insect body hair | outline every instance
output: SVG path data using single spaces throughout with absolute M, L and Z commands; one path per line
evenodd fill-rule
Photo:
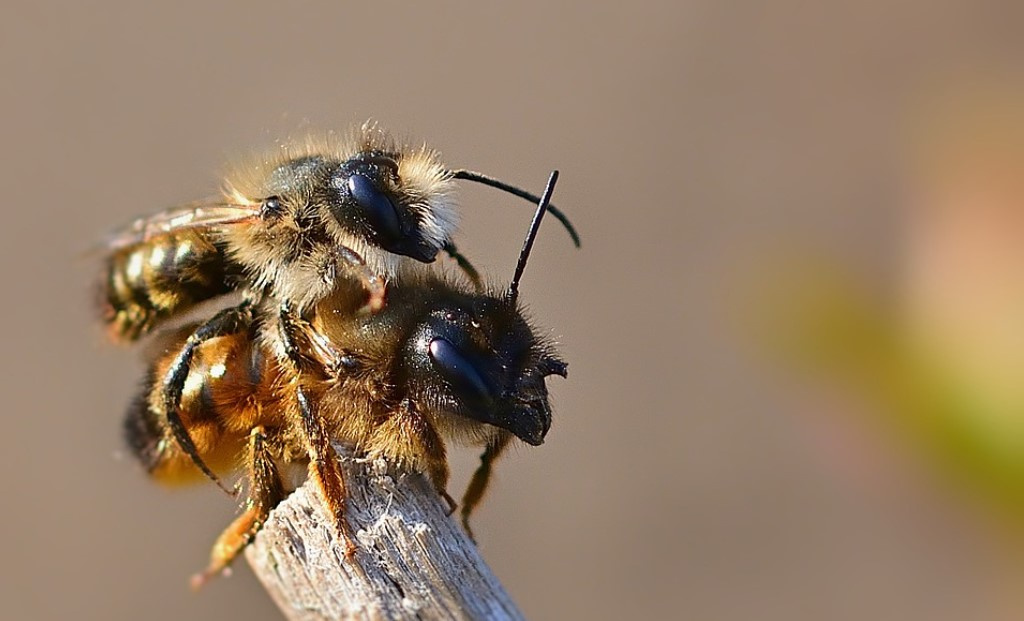
M 100 305 L 111 334 L 117 340 L 135 340 L 168 318 L 186 311 L 204 300 L 230 292 L 234 284 L 229 265 L 224 259 L 223 249 L 213 242 L 210 236 L 194 230 L 186 230 L 162 236 L 149 243 L 132 246 L 113 253 L 107 258 L 106 275 L 100 291 Z
M 223 239 L 232 259 L 244 267 L 256 289 L 269 291 L 303 309 L 329 294 L 346 274 L 347 262 L 361 261 L 369 272 L 395 281 L 404 272 L 418 267 L 414 258 L 382 249 L 378 239 L 342 206 L 345 181 L 353 167 L 364 166 L 373 172 L 379 191 L 399 205 L 402 231 L 414 231 L 418 242 L 430 257 L 447 243 L 456 230 L 458 218 L 452 176 L 440 162 L 438 152 L 424 147 L 400 147 L 376 125 L 364 125 L 356 134 L 341 139 L 333 134 L 284 143 L 275 151 L 253 156 L 232 168 L 226 178 L 224 194 L 229 201 L 257 206 L 273 197 L 277 216 L 223 229 Z

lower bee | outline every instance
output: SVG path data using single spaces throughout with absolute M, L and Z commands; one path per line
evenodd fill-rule
M 309 321 L 286 309 L 227 309 L 224 330 L 198 341 L 190 328 L 171 336 L 168 352 L 153 364 L 144 391 L 129 412 L 125 425 L 128 444 L 156 479 L 170 482 L 200 475 L 196 459 L 221 476 L 231 473 L 241 454 L 247 493 L 243 513 L 224 531 L 213 548 L 209 568 L 195 580 L 197 584 L 225 569 L 255 536 L 273 507 L 288 494 L 288 473 L 296 466 L 304 467 L 319 487 L 351 552 L 354 539 L 345 519 L 345 482 L 331 440 L 352 445 L 359 454 L 386 459 L 397 468 L 425 474 L 439 493 L 455 507 L 447 491 L 446 440 L 484 446 L 481 462 L 461 500 L 461 517 L 468 531 L 468 519 L 486 492 L 494 462 L 515 438 L 535 446 L 542 443 L 552 422 L 546 382 L 548 375 L 566 376 L 567 366 L 526 318 L 518 302 L 519 283 L 557 177 L 553 173 L 535 216 L 509 287 L 503 291 L 480 291 L 433 273 L 420 273 L 390 290 L 387 305 L 374 314 L 360 313 L 356 295 L 342 289 L 317 303 Z M 196 455 L 178 443 L 167 414 L 166 377 L 182 375 L 178 419 Z M 182 366 L 181 351 L 190 351 L 188 366 Z

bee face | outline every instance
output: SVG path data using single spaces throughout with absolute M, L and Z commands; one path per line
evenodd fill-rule
M 358 153 L 344 161 L 338 162 L 319 156 L 302 157 L 282 163 L 269 176 L 266 192 L 271 195 L 263 199 L 263 212 L 268 226 L 273 226 L 290 214 L 297 231 L 311 231 L 319 224 L 340 243 L 354 237 L 388 252 L 409 257 L 422 262 L 432 262 L 443 244 L 451 226 L 447 221 L 442 228 L 431 215 L 430 194 L 442 189 L 416 176 L 417 166 L 406 166 L 411 178 L 406 180 L 401 176 L 403 154 L 369 151 Z
M 336 221 L 344 228 L 362 236 L 368 242 L 376 245 L 387 251 L 423 262 L 432 262 L 443 244 L 446 233 L 438 234 L 436 223 L 426 221 L 431 212 L 420 200 L 424 190 L 410 192 L 404 188 L 399 164 L 393 155 L 372 152 L 359 154 L 339 167 L 331 177 L 326 203 Z
M 566 365 L 552 354 L 549 347 L 537 338 L 513 302 L 500 298 L 478 297 L 435 310 L 413 330 L 401 357 L 404 377 L 413 400 L 427 405 L 437 417 L 453 415 L 505 429 L 529 444 L 540 445 L 551 425 L 551 411 L 544 379 L 551 374 L 566 376 Z
M 387 138 L 372 129 L 364 129 L 360 140 L 351 145 L 329 146 L 312 143 L 288 149 L 284 158 L 268 158 L 240 169 L 240 174 L 228 178 L 228 196 L 235 201 L 259 206 L 260 217 L 225 230 L 224 237 L 236 260 L 251 274 L 256 285 L 268 288 L 302 307 L 330 293 L 345 262 L 363 264 L 370 272 L 389 278 L 396 276 L 407 259 L 423 263 L 432 262 L 455 230 L 456 220 L 452 180 L 433 152 L 425 149 L 396 150 Z

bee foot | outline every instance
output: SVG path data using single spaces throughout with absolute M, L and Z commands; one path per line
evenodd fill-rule
M 227 566 L 220 566 L 212 565 L 202 572 L 193 575 L 190 579 L 190 586 L 193 591 L 198 591 L 204 587 L 207 583 L 219 576 L 228 577 L 231 575 L 231 568 Z
M 455 511 L 459 507 L 457 503 L 451 495 L 445 490 L 439 490 L 439 493 L 448 505 L 446 512 L 446 516 L 451 516 Z
M 358 550 L 358 547 L 352 539 L 346 537 L 345 543 L 345 547 L 344 556 L 347 561 L 353 561 L 355 557 Z

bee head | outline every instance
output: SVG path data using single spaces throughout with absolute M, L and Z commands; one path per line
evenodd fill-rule
M 430 197 L 425 195 L 429 190 L 416 186 L 422 179 L 404 179 L 398 155 L 371 151 L 359 153 L 343 163 L 331 172 L 324 189 L 323 203 L 339 226 L 346 232 L 362 239 L 368 244 L 392 253 L 409 257 L 422 262 L 432 262 L 450 234 L 450 230 L 439 230 L 436 220 L 437 214 L 431 212 L 437 206 L 428 204 Z
M 529 444 L 540 445 L 552 423 L 545 378 L 550 375 L 567 376 L 567 367 L 537 335 L 525 319 L 518 303 L 519 283 L 558 178 L 558 171 L 553 171 L 540 201 L 524 243 L 514 275 L 507 291 L 498 295 L 475 294 L 452 297 L 431 311 L 426 319 L 418 324 L 404 347 L 405 377 L 411 395 L 419 402 L 433 408 L 436 414 L 453 414 L 507 430 Z
M 551 413 L 545 379 L 549 375 L 566 376 L 567 365 L 554 354 L 550 346 L 537 337 L 514 302 L 504 297 L 473 295 L 435 310 L 417 326 L 404 346 L 402 375 L 410 396 L 437 416 L 456 416 L 505 429 L 531 445 L 541 445 L 551 423 Z
M 452 182 L 431 151 L 419 150 L 404 152 L 378 150 L 368 146 L 343 160 L 319 155 L 294 158 L 281 163 L 271 171 L 263 194 L 261 212 L 267 226 L 272 227 L 284 220 L 291 223 L 293 229 L 315 241 L 318 232 L 329 235 L 334 243 L 344 246 L 362 255 L 372 254 L 373 248 L 425 262 L 432 262 L 455 228 L 455 209 L 452 199 Z
M 337 284 L 338 275 L 351 275 L 342 264 L 359 265 L 363 273 L 391 279 L 399 272 L 403 258 L 430 263 L 449 240 L 457 225 L 453 175 L 439 163 L 437 154 L 425 148 L 395 147 L 388 136 L 370 126 L 352 139 L 338 144 L 311 140 L 306 144 L 290 144 L 280 152 L 242 164 L 228 177 L 225 192 L 229 203 L 252 205 L 258 216 L 238 227 L 227 227 L 223 238 L 232 254 L 250 272 L 257 287 L 267 287 L 301 307 L 326 296 Z

